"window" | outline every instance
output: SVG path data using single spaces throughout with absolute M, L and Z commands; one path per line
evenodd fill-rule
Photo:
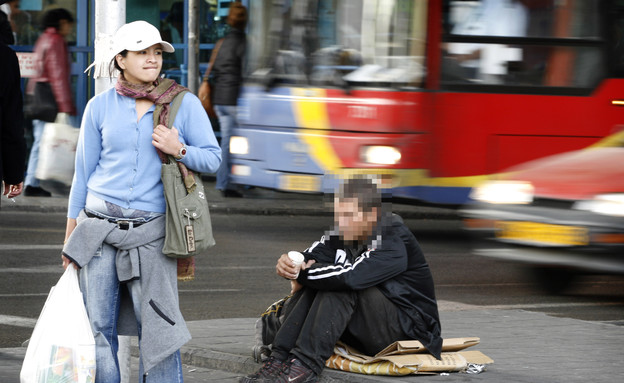
M 447 1 L 444 21 L 445 33 L 442 49 L 442 83 L 447 89 L 459 85 L 505 86 L 506 91 L 520 91 L 537 92 L 563 88 L 585 93 L 597 85 L 606 74 L 606 66 L 601 2 L 589 0 L 483 0 L 479 1 Z
M 265 1 L 251 2 L 250 21 L 248 39 L 248 71 L 252 78 L 261 79 L 268 77 L 274 82 L 297 84 L 308 84 L 316 86 L 418 86 L 423 81 L 427 1 L 423 0 L 313 0 L 290 2 Z

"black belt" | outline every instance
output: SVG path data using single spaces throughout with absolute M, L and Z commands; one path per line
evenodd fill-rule
M 127 230 L 133 227 L 136 228 L 147 222 L 132 221 L 120 219 L 105 218 L 89 212 L 85 211 L 87 217 L 91 218 L 95 218 L 99 219 L 106 220 L 117 225 L 119 229 L 123 230 Z

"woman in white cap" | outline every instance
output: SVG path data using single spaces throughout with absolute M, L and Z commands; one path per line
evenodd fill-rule
M 186 89 L 169 79 L 161 79 L 162 53 L 175 51 L 172 45 L 164 41 L 155 27 L 142 20 L 123 25 L 114 36 L 114 57 L 110 62 L 120 73 L 115 87 L 96 96 L 89 101 L 84 114 L 76 156 L 76 169 L 69 200 L 66 240 L 62 257 L 65 268 L 71 263 L 80 268 L 80 283 L 96 343 L 96 382 L 105 383 L 119 382 L 120 376 L 117 354 L 117 334 L 129 334 L 127 324 L 138 330 L 140 349 L 140 382 L 183 382 L 179 348 L 191 338 L 179 308 L 177 284 L 177 262 L 162 253 L 165 225 L 164 213 L 166 207 L 161 179 L 161 155 L 172 155 L 177 159 L 183 172 L 187 168 L 200 173 L 214 173 L 221 163 L 221 152 L 207 116 L 198 98 L 189 92 L 184 95 L 171 129 L 167 128 L 169 104 L 175 96 Z M 132 299 L 125 299 L 126 289 Z

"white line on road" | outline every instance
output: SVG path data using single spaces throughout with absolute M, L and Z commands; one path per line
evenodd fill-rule
M 21 327 L 25 327 L 34 328 L 36 323 L 37 319 L 28 318 L 16 316 L 0 315 L 0 325 L 7 325 Z
M 45 273 L 58 274 L 59 276 L 63 273 L 63 269 L 60 260 L 59 256 L 59 264 L 55 265 L 35 267 L 25 268 L 0 268 L 0 273 Z
M 63 250 L 63 244 L 57 244 L 47 245 L 43 244 L 39 245 L 27 244 L 0 244 L 0 251 L 17 250 Z
M 0 294 L 0 298 L 18 298 L 31 297 L 35 297 L 48 296 L 49 293 L 25 293 L 21 294 Z

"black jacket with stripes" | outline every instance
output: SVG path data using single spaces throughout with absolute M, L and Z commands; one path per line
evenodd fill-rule
M 371 244 L 353 248 L 347 245 L 336 236 L 325 235 L 304 252 L 306 260 L 313 259 L 317 262 L 299 274 L 298 281 L 304 286 L 319 290 L 360 290 L 375 286 L 400 309 L 401 327 L 406 334 L 422 343 L 431 354 L 439 358 L 442 344 L 441 329 L 432 275 L 423 253 L 416 239 L 398 215 L 393 215 L 377 229 L 378 234 Z

